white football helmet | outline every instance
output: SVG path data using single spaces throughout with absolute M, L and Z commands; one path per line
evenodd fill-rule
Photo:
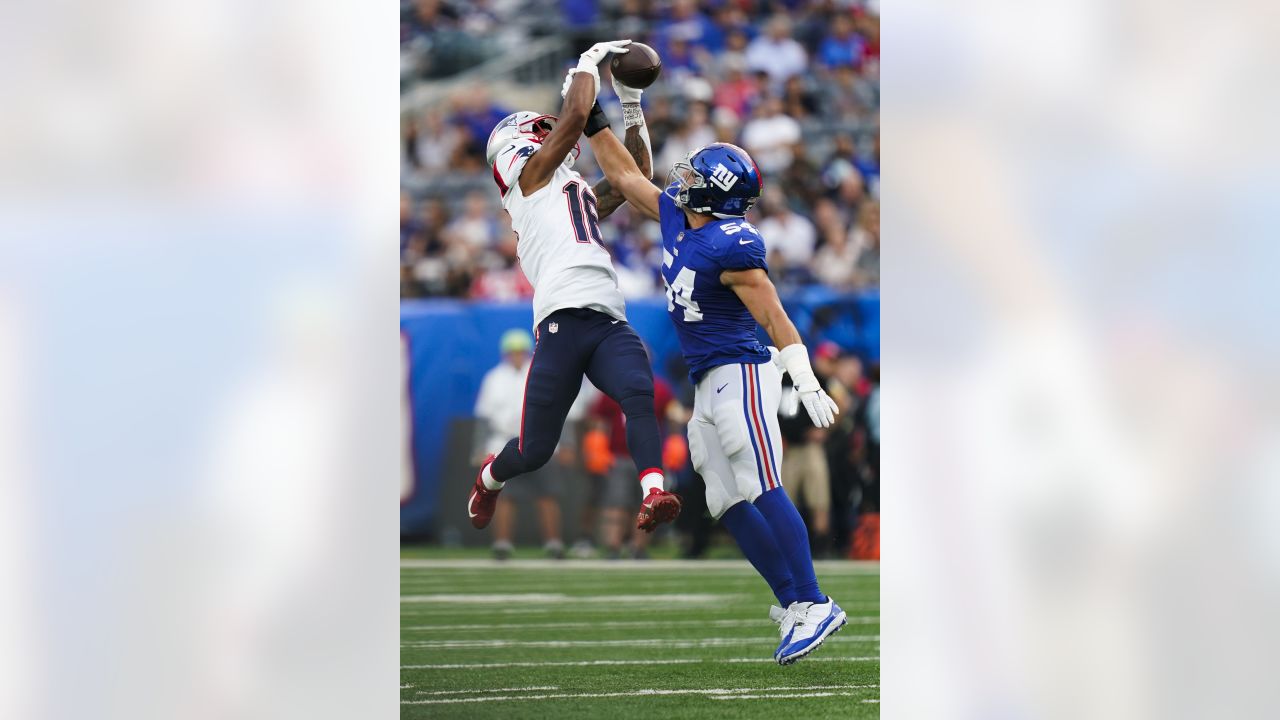
M 539 114 L 529 111 L 519 111 L 508 116 L 495 126 L 490 135 L 487 143 L 486 156 L 488 164 L 492 166 L 499 154 L 509 145 L 519 140 L 529 140 L 540 144 L 556 125 L 558 118 L 552 115 Z M 566 167 L 572 167 L 580 153 L 580 145 L 575 143 L 573 150 L 566 155 L 564 162 Z

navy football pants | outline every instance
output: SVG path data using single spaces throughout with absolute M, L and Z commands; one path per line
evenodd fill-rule
M 491 471 L 495 479 L 504 481 L 542 467 L 551 457 L 559 441 L 566 416 L 579 392 L 583 374 L 599 389 L 620 405 L 626 418 L 626 435 L 630 453 L 641 473 L 650 469 L 661 471 L 661 441 L 654 409 L 654 383 L 649 359 L 641 340 L 629 324 L 594 310 L 576 308 L 559 310 L 544 318 L 537 329 L 537 339 L 526 383 L 520 437 L 512 439 L 494 461 Z

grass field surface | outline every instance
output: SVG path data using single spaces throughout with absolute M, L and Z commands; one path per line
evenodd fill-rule
M 777 718 L 784 713 L 808 719 L 879 717 L 879 564 L 818 562 L 821 585 L 848 612 L 849 624 L 806 659 L 782 668 L 771 659 L 779 634 L 767 614 L 774 597 L 745 560 L 560 561 L 519 559 L 501 564 L 484 559 L 442 558 L 407 552 L 401 560 L 401 718 L 607 718 Z

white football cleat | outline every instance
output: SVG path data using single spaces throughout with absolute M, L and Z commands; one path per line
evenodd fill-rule
M 846 613 L 828 596 L 825 603 L 793 603 L 785 612 L 795 616 L 789 637 L 784 635 L 783 642 L 774 657 L 780 665 L 789 665 L 804 657 L 819 647 L 828 636 L 837 631 L 846 623 Z
M 771 606 L 769 613 L 770 619 L 780 626 L 780 634 L 781 638 L 780 643 L 774 654 L 775 661 L 779 655 L 789 642 L 794 627 L 799 615 L 791 610 L 798 604 L 794 603 L 786 609 L 776 606 Z

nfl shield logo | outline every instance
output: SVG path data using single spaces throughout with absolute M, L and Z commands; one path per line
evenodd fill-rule
M 684 236 L 684 232 L 682 231 L 677 234 L 676 241 L 678 242 L 682 241 Z
M 548 326 L 549 332 L 554 334 L 558 332 L 559 327 L 557 322 L 551 322 Z

